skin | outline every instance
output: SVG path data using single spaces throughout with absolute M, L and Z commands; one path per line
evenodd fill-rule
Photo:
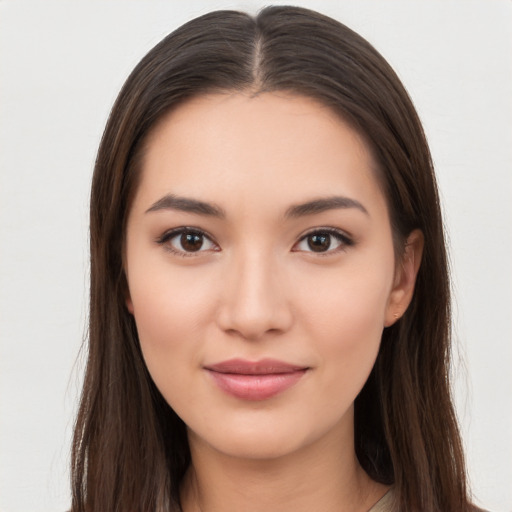
M 397 320 L 411 300 L 422 249 L 422 233 L 413 232 L 399 261 L 395 257 L 386 200 L 376 179 L 373 160 L 361 138 L 335 114 L 312 99 L 281 93 L 266 93 L 258 96 L 230 93 L 205 95 L 180 105 L 159 123 L 147 141 L 140 182 L 128 217 L 124 263 L 129 289 L 127 308 L 134 315 L 146 364 L 161 393 L 187 425 L 193 463 L 183 484 L 182 500 L 185 511 L 345 511 L 368 510 L 387 490 L 371 480 L 361 468 L 354 453 L 353 404 L 375 362 L 383 329 Z M 219 388 L 204 367 L 236 357 L 254 361 L 269 357 L 308 368 L 303 377 L 292 387 L 270 399 L 255 401 L 233 397 Z M 296 204 L 339 195 L 363 206 L 340 207 L 288 218 L 285 213 Z M 224 210 L 223 218 L 159 205 L 166 194 L 203 201 Z M 187 252 L 179 235 L 165 238 L 165 233 L 179 227 L 192 227 L 208 234 Z M 313 251 L 308 233 L 323 231 L 329 245 Z M 340 231 L 340 240 L 325 234 L 326 227 Z

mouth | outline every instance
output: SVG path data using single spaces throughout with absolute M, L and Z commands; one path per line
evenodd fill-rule
M 271 398 L 285 391 L 299 382 L 309 368 L 295 365 L 272 359 L 265 359 L 255 362 L 239 359 L 233 359 L 204 367 L 219 388 L 226 393 L 239 399 L 246 400 L 259 401 Z

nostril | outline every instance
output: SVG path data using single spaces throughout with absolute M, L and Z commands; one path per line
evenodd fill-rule
M 217 323 L 220 329 L 230 336 L 237 336 L 249 340 L 257 340 L 263 337 L 270 336 L 275 336 L 287 331 L 291 327 L 292 321 L 291 311 L 283 304 L 279 306 L 275 304 L 263 308 L 261 304 L 257 307 L 239 302 L 232 304 L 224 304 L 217 318 Z

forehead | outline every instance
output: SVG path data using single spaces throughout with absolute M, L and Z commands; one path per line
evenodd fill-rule
M 305 196 L 326 196 L 337 192 L 347 195 L 381 194 L 372 157 L 361 137 L 333 111 L 314 99 L 280 92 L 252 96 L 240 93 L 212 94 L 200 96 L 178 106 L 160 121 L 147 140 L 143 158 L 139 195 L 155 196 L 159 193 L 194 194 L 198 199 L 243 202 L 262 195 L 268 203 L 273 199 L 276 204 L 287 201 L 303 200 Z

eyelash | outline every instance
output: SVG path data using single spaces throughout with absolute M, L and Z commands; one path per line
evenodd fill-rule
M 326 257 L 344 251 L 355 244 L 354 240 L 348 235 L 344 232 L 338 229 L 334 228 L 327 228 L 316 228 L 310 231 L 303 235 L 295 245 L 297 245 L 313 235 L 328 235 L 336 239 L 340 244 L 340 246 L 334 249 L 329 249 L 325 252 L 305 251 L 320 257 Z
M 171 241 L 174 238 L 180 235 L 187 234 L 199 235 L 209 240 L 212 244 L 217 245 L 213 241 L 209 235 L 202 230 L 198 228 L 186 227 L 181 227 L 166 232 L 157 239 L 156 242 L 164 247 L 164 249 L 170 252 L 175 255 L 182 257 L 193 257 L 198 253 L 205 252 L 200 250 L 196 251 L 192 251 L 188 252 L 175 249 L 172 245 L 167 242 Z
M 163 246 L 168 251 L 175 255 L 182 257 L 192 257 L 200 253 L 206 251 L 201 250 L 188 252 L 175 249 L 172 245 L 167 242 L 180 235 L 187 234 L 198 235 L 205 238 L 216 246 L 216 244 L 208 234 L 199 228 L 185 227 L 180 227 L 166 232 L 156 239 L 156 243 Z M 354 245 L 354 240 L 344 232 L 334 228 L 316 228 L 302 235 L 294 247 L 313 235 L 328 235 L 334 238 L 340 243 L 339 247 L 322 252 L 308 251 L 304 251 L 323 257 L 331 255 L 345 250 Z M 294 252 L 301 252 L 298 250 L 291 250 Z

